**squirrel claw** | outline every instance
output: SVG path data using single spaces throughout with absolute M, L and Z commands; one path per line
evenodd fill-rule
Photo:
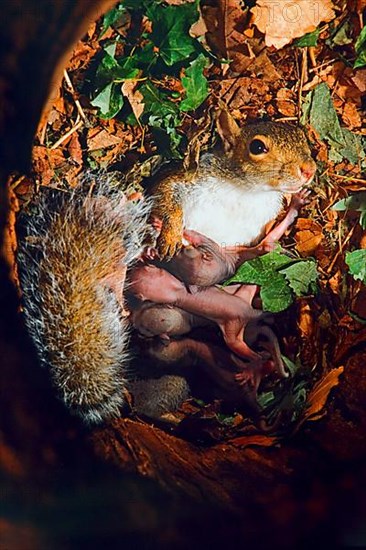
M 182 246 L 182 242 L 176 241 L 171 238 L 165 238 L 162 233 L 157 240 L 157 248 L 159 256 L 161 260 L 169 260 L 181 250 Z

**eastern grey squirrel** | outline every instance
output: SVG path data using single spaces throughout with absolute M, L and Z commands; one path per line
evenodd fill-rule
M 140 257 L 149 228 L 148 217 L 153 216 L 162 220 L 157 248 L 163 257 L 171 257 L 181 248 L 184 224 L 189 229 L 200 231 L 226 245 L 251 245 L 262 236 L 265 223 L 277 216 L 282 206 L 283 194 L 294 193 L 310 182 L 316 170 L 304 134 L 300 129 L 279 123 L 261 123 L 245 128 L 235 137 L 230 153 L 215 153 L 205 157 L 195 174 L 187 178 L 182 171 L 160 177 L 150 200 L 135 202 L 127 200 L 122 194 L 108 190 L 108 175 L 101 176 L 96 195 L 89 195 L 80 184 L 71 196 L 60 196 L 54 201 L 42 198 L 37 202 L 37 212 L 29 216 L 26 225 L 27 236 L 20 240 L 18 258 L 26 324 L 42 362 L 48 366 L 56 390 L 68 408 L 91 424 L 119 416 L 129 371 L 129 329 L 125 308 L 124 290 L 126 271 Z M 182 396 L 186 393 L 184 385 L 180 389 Z

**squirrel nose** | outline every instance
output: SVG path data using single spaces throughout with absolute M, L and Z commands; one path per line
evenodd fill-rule
M 314 175 L 316 170 L 316 166 L 314 161 L 313 160 L 304 161 L 300 168 L 301 174 L 304 179 L 304 180 L 309 181 Z

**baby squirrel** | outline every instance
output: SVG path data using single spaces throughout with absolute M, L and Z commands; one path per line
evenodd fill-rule
M 40 199 L 37 214 L 30 215 L 25 224 L 28 236 L 20 241 L 18 254 L 25 321 L 42 362 L 48 366 L 58 394 L 69 409 L 90 424 L 118 416 L 123 402 L 129 363 L 128 324 L 125 313 L 124 290 L 126 271 L 142 253 L 144 240 L 148 231 L 149 201 L 142 201 L 136 204 L 108 190 L 108 176 L 102 176 L 98 186 L 102 190 L 95 196 L 87 196 L 80 184 L 71 197 L 59 197 L 55 200 Z M 281 209 L 283 194 L 296 192 L 311 181 L 316 169 L 305 136 L 300 129 L 278 123 L 261 122 L 244 128 L 227 154 L 209 153 L 203 155 L 197 173 L 189 177 L 181 170 L 173 174 L 162 174 L 152 193 L 152 217 L 161 219 L 162 227 L 157 246 L 161 256 L 170 258 L 182 247 L 183 227 L 203 233 L 218 243 L 230 246 L 258 242 L 266 223 L 275 218 Z

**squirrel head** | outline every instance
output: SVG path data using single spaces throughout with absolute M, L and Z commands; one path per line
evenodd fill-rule
M 230 161 L 235 172 L 245 176 L 245 180 L 254 189 L 271 189 L 285 193 L 296 193 L 303 187 L 310 184 L 315 174 L 316 165 L 313 159 L 304 133 L 300 128 L 277 122 L 261 122 L 245 126 L 235 138 L 232 149 L 229 153 Z

